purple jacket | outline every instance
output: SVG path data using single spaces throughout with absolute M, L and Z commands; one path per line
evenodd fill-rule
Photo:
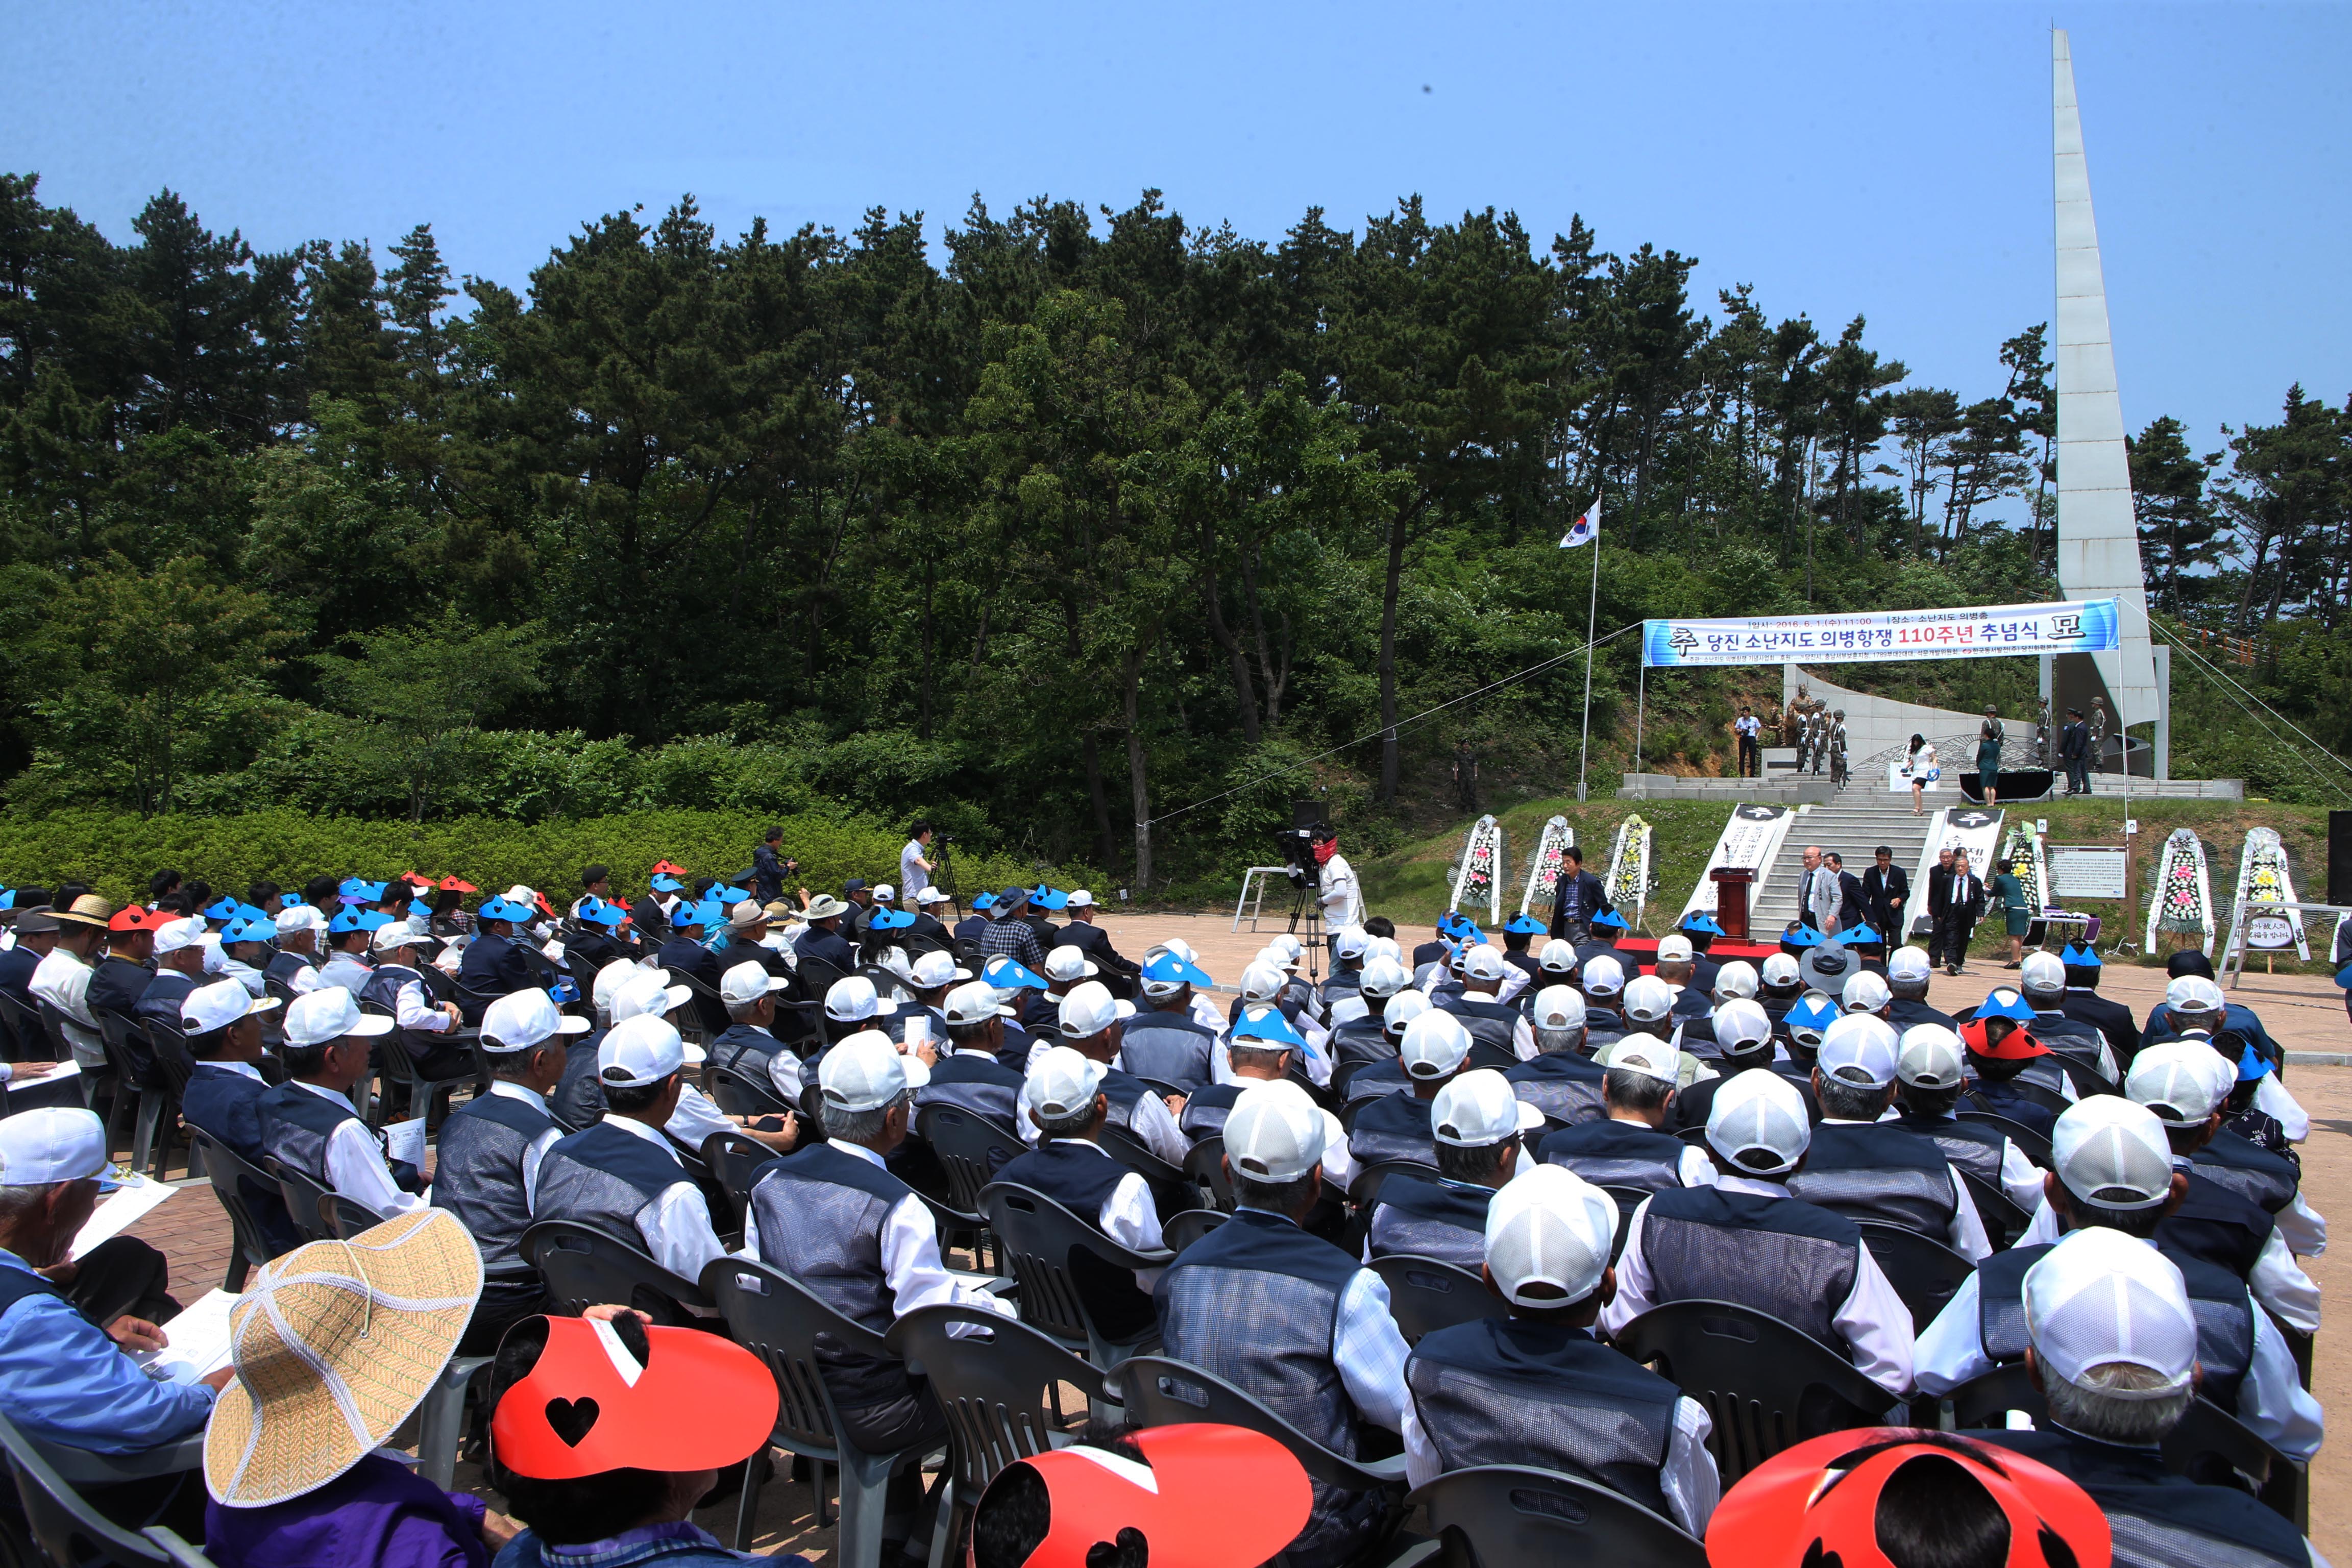
M 256 1508 L 231 1508 L 207 1501 L 204 1552 L 220 1568 L 488 1568 L 489 1554 L 479 1534 L 486 1505 L 472 1495 L 445 1492 L 399 1462 L 373 1454 L 331 1483 L 289 1501 Z

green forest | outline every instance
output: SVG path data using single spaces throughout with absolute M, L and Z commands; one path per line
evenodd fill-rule
M 11 815 L 77 810 L 207 818 L 268 809 L 385 822 L 541 821 L 682 810 L 944 826 L 981 856 L 1097 868 L 1156 898 L 1262 858 L 1293 797 L 1318 792 L 1370 853 L 1416 838 L 1449 809 L 1448 757 L 1468 737 L 1498 800 L 1573 789 L 1592 555 L 1555 547 L 1568 520 L 1601 507 L 1598 623 L 1604 635 L 1646 616 L 1952 605 L 2053 597 L 2054 407 L 2044 325 L 1984 345 L 1982 378 L 1961 390 L 1920 385 L 1864 321 L 1780 317 L 1748 287 L 1694 300 L 1691 258 L 1645 243 L 1611 248 L 1580 220 L 1547 239 L 1492 208 L 1443 219 L 1410 198 L 1349 228 L 1313 209 L 1275 239 L 1188 223 L 1149 191 L 1124 210 L 1041 197 L 1002 213 L 977 199 L 935 248 L 919 215 L 874 208 L 856 230 L 718 235 L 694 204 L 595 216 L 555 243 L 524 291 L 450 273 L 425 223 L 389 245 L 323 240 L 268 254 L 166 190 L 111 239 L 24 176 L 0 176 L 0 789 Z M 2316 751 L 2352 752 L 2352 405 L 2295 387 L 2206 444 L 2170 417 L 2147 423 L 2132 446 L 2144 555 L 2158 623 L 2309 733 L 2305 745 L 2177 658 L 2175 773 L 2244 777 L 2256 795 L 2344 805 L 2347 773 Z M 1677 767 L 1721 767 L 1731 701 L 1777 670 L 1654 682 L 1646 751 Z M 1846 684 L 2029 710 L 2032 661 L 1837 670 Z M 1633 755 L 1633 638 L 1604 646 L 1593 671 L 1592 777 L 1604 794 Z

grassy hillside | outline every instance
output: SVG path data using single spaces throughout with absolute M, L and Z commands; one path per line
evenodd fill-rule
M 1604 872 L 1616 826 L 1636 812 L 1653 826 L 1652 869 L 1657 882 L 1641 924 L 1654 934 L 1666 930 L 1696 881 L 1731 809 L 1727 804 L 1596 799 L 1580 806 L 1570 798 L 1558 797 L 1516 805 L 1500 813 L 1509 860 L 1505 912 L 1516 911 L 1529 855 L 1549 816 L 1567 816 L 1595 872 Z M 2132 923 L 2136 938 L 2144 928 L 2156 868 L 2166 836 L 2182 826 L 2195 829 L 2205 844 L 2218 917 L 2226 928 L 2246 831 L 2260 825 L 2280 831 L 2299 896 L 2311 902 L 2325 898 L 2326 813 L 2317 808 L 2269 803 L 2149 800 L 2132 806 L 2138 824 L 2138 908 Z M 1446 907 L 1451 864 L 1459 854 L 1467 822 L 1359 866 L 1370 907 L 1406 926 L 1426 926 Z M 2049 801 L 2021 809 L 2049 822 L 2053 843 L 2116 842 L 2124 819 L 2121 801 L 2092 802 Z M 2326 944 L 2333 936 L 2333 923 L 2320 916 L 2311 923 L 2315 959 L 2308 972 L 2326 973 Z M 1832 845 L 1855 865 L 1866 863 L 1869 846 Z M 2120 905 L 2090 906 L 2112 921 Z M 2279 962 L 2282 971 L 2305 968 L 2290 958 Z M 1791 838 L 1805 839 L 1801 815 Z

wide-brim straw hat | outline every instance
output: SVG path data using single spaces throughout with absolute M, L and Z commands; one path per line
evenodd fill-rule
M 68 910 L 54 912 L 54 918 L 62 922 L 100 929 L 107 927 L 114 913 L 114 908 L 110 901 L 95 894 L 78 897 Z
M 469 1321 L 483 1284 L 482 1260 L 472 1237 L 449 1211 L 427 1208 L 397 1215 L 349 1239 L 308 1244 L 267 1266 L 254 1288 L 230 1311 L 230 1335 L 236 1376 L 220 1391 L 206 1433 L 204 1472 L 211 1497 L 226 1507 L 261 1507 L 302 1496 L 335 1479 L 387 1440 L 436 1384 Z

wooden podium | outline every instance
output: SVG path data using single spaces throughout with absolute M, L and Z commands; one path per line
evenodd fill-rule
M 1708 878 L 1717 885 L 1717 920 L 1727 939 L 1744 941 L 1749 938 L 1748 900 L 1750 886 L 1756 881 L 1756 872 L 1753 868 L 1725 867 L 1709 871 Z

